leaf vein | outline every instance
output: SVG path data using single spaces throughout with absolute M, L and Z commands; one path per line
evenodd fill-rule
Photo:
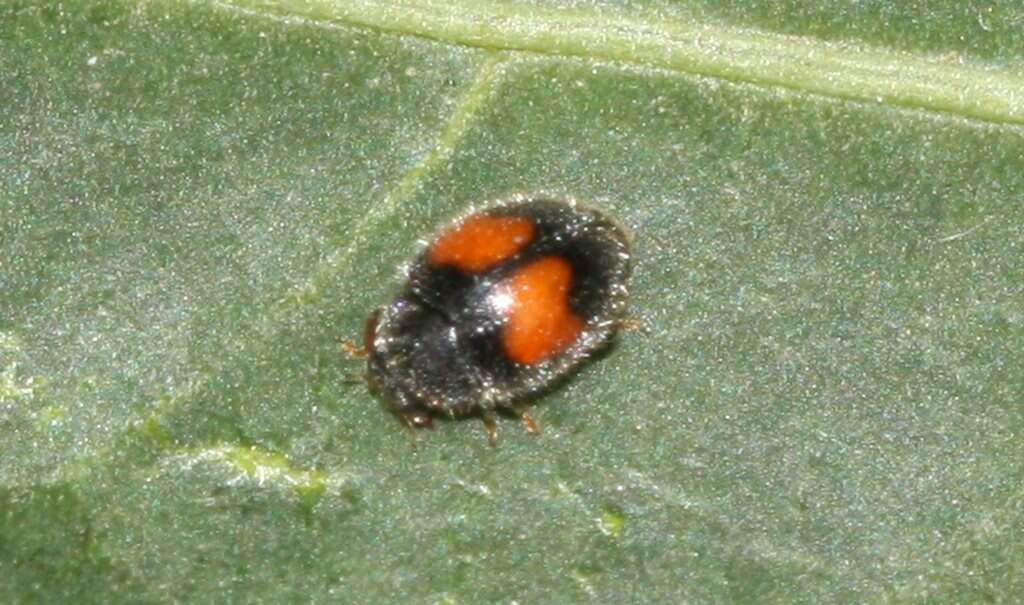
M 895 50 L 704 23 L 642 19 L 606 11 L 504 5 L 484 0 L 461 2 L 427 0 L 231 0 L 226 6 L 285 16 L 296 16 L 427 38 L 470 47 L 623 62 L 762 85 L 783 87 L 825 96 L 947 113 L 987 122 L 1024 124 L 1024 75 L 992 66 Z

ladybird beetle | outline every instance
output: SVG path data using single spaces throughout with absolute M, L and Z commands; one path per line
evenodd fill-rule
M 406 280 L 394 301 L 371 314 L 364 333 L 368 381 L 372 389 L 409 427 L 431 427 L 434 417 L 481 416 L 493 445 L 497 436 L 492 411 L 516 411 L 533 433 L 538 427 L 520 406 L 525 398 L 537 394 L 564 377 L 610 340 L 619 327 L 625 306 L 631 256 L 626 234 L 613 220 L 596 210 L 568 201 L 522 195 L 461 217 L 440 232 L 406 268 Z

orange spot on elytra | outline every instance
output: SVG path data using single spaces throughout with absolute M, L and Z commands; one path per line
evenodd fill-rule
M 566 259 L 556 256 L 548 256 L 533 262 L 521 268 L 496 289 L 499 307 L 505 310 L 506 320 L 502 335 L 502 342 L 506 355 L 515 362 L 528 365 L 538 363 L 556 355 L 570 346 L 582 332 L 585 326 L 583 321 L 571 310 L 569 303 L 569 294 L 573 278 L 573 268 Z
M 479 273 L 511 257 L 523 248 L 534 238 L 535 230 L 534 224 L 529 218 L 506 216 L 489 216 L 483 215 L 469 218 L 441 236 L 429 250 L 429 261 L 436 265 L 449 265 L 470 273 Z

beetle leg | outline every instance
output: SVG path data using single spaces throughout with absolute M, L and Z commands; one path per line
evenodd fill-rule
M 497 426 L 493 416 L 485 414 L 481 416 L 481 418 L 488 436 L 488 439 L 491 446 L 496 446 L 497 442 Z
M 350 358 L 359 359 L 367 357 L 368 353 L 366 349 L 358 345 L 354 342 L 350 340 L 340 342 L 340 347 L 344 354 Z
M 364 344 L 361 346 L 350 340 L 341 341 L 340 346 L 342 350 L 348 357 L 357 359 L 366 358 L 370 353 L 373 348 L 373 344 L 376 337 L 377 326 L 379 321 L 380 309 L 376 309 L 368 318 L 365 324 L 364 331 Z
M 433 418 L 427 413 L 417 410 L 411 410 L 404 412 L 399 412 L 398 415 L 404 424 L 410 429 L 426 428 L 433 429 Z
M 526 430 L 532 434 L 541 434 L 541 428 L 534 418 L 524 409 L 518 409 L 516 410 L 519 415 Z
M 639 331 L 646 335 L 651 335 L 651 330 L 647 322 L 641 319 L 635 318 L 623 318 L 618 320 L 617 321 L 617 328 L 622 331 Z

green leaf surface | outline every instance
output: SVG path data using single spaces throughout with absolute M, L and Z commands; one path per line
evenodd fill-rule
M 1012 602 L 1024 593 L 1024 73 L 1024 8 L 1017 2 L 425 2 L 92 2 L 72 1 L 0 6 L 0 602 L 204 602 Z M 369 394 L 339 343 L 359 338 L 365 317 L 396 292 L 400 265 L 437 226 L 466 208 L 518 192 L 543 192 L 586 200 L 617 216 L 634 234 L 631 315 L 644 325 L 531 409 L 545 432 L 534 437 L 507 420 L 493 449 L 477 422 L 451 422 L 411 438 Z

